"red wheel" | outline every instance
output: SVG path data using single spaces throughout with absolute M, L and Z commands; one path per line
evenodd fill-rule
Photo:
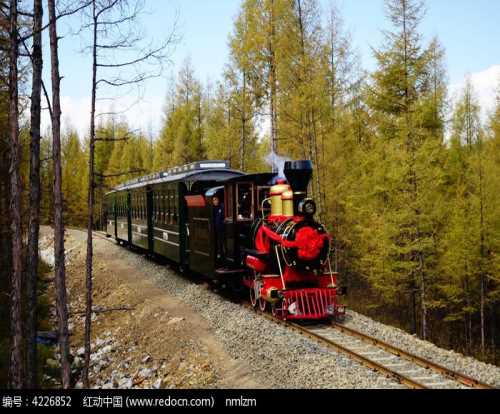
M 267 308 L 267 301 L 265 301 L 261 296 L 259 299 L 259 308 L 261 312 L 265 312 Z

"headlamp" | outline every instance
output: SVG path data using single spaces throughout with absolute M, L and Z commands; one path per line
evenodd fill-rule
M 299 213 L 310 216 L 313 216 L 316 212 L 316 203 L 311 199 L 303 199 L 305 200 L 301 201 L 298 207 Z

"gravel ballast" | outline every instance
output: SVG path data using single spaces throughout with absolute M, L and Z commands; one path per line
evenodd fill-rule
M 125 250 L 121 250 L 122 259 L 131 264 L 142 268 L 146 274 L 173 295 L 190 305 L 206 319 L 229 355 L 236 360 L 242 360 L 249 368 L 258 381 L 269 388 L 399 388 L 399 384 L 312 340 L 264 318 L 240 305 L 233 303 L 220 295 L 209 290 L 203 285 L 196 284 L 164 266 L 152 262 L 139 255 L 132 255 Z
M 495 387 L 500 387 L 500 368 L 496 366 L 479 361 L 471 357 L 467 357 L 459 353 L 441 348 L 430 342 L 422 340 L 400 329 L 375 321 L 368 317 L 353 311 L 349 310 L 344 324 L 348 327 L 355 329 L 409 352 L 424 358 L 453 370 L 471 377 Z
M 140 269 L 140 273 L 151 280 L 154 285 L 187 304 L 206 320 L 214 335 L 230 357 L 248 367 L 251 376 L 263 386 L 269 388 L 401 388 L 400 384 L 307 337 L 269 320 L 209 289 L 206 284 L 195 284 L 195 277 L 187 278 L 172 270 L 167 266 L 149 260 L 144 256 L 110 243 L 102 243 L 110 248 L 115 257 L 131 268 Z M 497 387 L 500 387 L 500 368 L 451 351 L 440 348 L 429 342 L 423 341 L 399 329 L 375 321 L 365 316 L 349 310 L 345 325 L 380 339 L 395 346 Z

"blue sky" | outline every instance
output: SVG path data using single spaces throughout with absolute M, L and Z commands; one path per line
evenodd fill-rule
M 216 81 L 228 59 L 227 41 L 240 5 L 240 0 L 146 0 L 148 12 L 142 20 L 147 35 L 156 39 L 163 39 L 178 15 L 178 34 L 182 37 L 172 55 L 172 64 L 163 78 L 149 81 L 145 87 L 143 103 L 128 114 L 129 122 L 143 128 L 151 123 L 154 131 L 158 128 L 169 72 L 176 72 L 187 55 L 192 61 L 199 79 Z M 427 0 L 427 13 L 421 27 L 425 42 L 437 35 L 446 50 L 446 60 L 451 92 L 455 93 L 460 87 L 466 74 L 470 73 L 478 91 L 478 96 L 485 106 L 491 105 L 495 84 L 500 73 L 500 25 L 497 20 L 500 15 L 500 0 Z M 71 18 L 62 23 L 60 30 L 66 36 L 61 43 L 61 72 L 65 76 L 62 87 L 63 103 L 63 117 L 70 118 L 73 125 L 81 131 L 86 130 L 86 115 L 91 77 L 89 56 L 82 55 L 79 50 L 84 38 L 71 36 L 70 31 L 79 25 L 79 18 Z M 379 47 L 383 40 L 381 30 L 389 28 L 384 7 L 384 0 L 336 0 L 336 4 L 352 37 L 353 46 L 359 51 L 364 68 L 371 70 L 375 67 L 370 47 Z M 331 0 L 319 0 L 324 11 L 331 5 Z

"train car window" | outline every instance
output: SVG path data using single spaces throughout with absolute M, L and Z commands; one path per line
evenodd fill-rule
M 175 220 L 175 198 L 174 191 L 172 190 L 170 190 L 170 207 L 169 224 L 174 224 Z
M 165 192 L 165 224 L 169 224 L 170 220 L 170 191 L 168 188 Z
M 163 221 L 166 225 L 168 222 L 168 204 L 169 206 L 168 197 L 168 190 L 165 190 L 164 194 L 163 192 L 163 207 L 164 205 L 163 212 Z
M 157 206 L 158 204 L 157 212 L 157 221 L 160 222 L 162 221 L 162 215 L 164 210 L 163 205 L 163 197 L 161 193 L 158 193 L 157 198 Z
M 263 201 L 269 197 L 269 193 L 270 189 L 269 187 L 258 187 L 258 203 L 257 207 L 260 212 L 262 210 L 266 213 L 270 211 L 270 203 L 265 203 L 264 207 L 263 204 L 262 206 Z
M 246 183 L 237 183 L 237 198 L 238 202 L 237 207 L 237 217 L 238 221 L 242 221 L 249 220 L 253 219 L 253 188 L 252 184 Z
M 152 217 L 153 221 L 155 221 L 157 220 L 158 208 L 158 196 L 159 195 L 155 194 L 153 196 L 153 206 Z
M 165 218 L 164 220 L 165 224 L 169 224 L 170 216 L 170 190 L 167 189 L 165 192 Z
M 162 207 L 161 202 L 161 194 L 159 193 L 157 193 L 157 210 L 156 214 L 155 221 L 159 221 L 159 220 L 161 216 Z
M 178 224 L 178 195 L 179 194 L 175 193 L 174 202 L 174 206 L 173 223 L 174 225 Z
M 231 185 L 226 187 L 225 192 L 225 214 L 226 220 L 231 221 L 233 220 L 233 217 L 234 189 L 233 185 Z
M 177 206 L 177 195 L 175 190 L 173 190 L 173 199 L 172 197 L 173 205 L 173 211 L 172 220 L 172 224 L 177 224 L 177 213 L 178 215 Z
M 158 218 L 158 222 L 163 222 L 163 218 L 165 210 L 164 197 L 162 193 L 159 193 L 158 197 L 159 207 Z

